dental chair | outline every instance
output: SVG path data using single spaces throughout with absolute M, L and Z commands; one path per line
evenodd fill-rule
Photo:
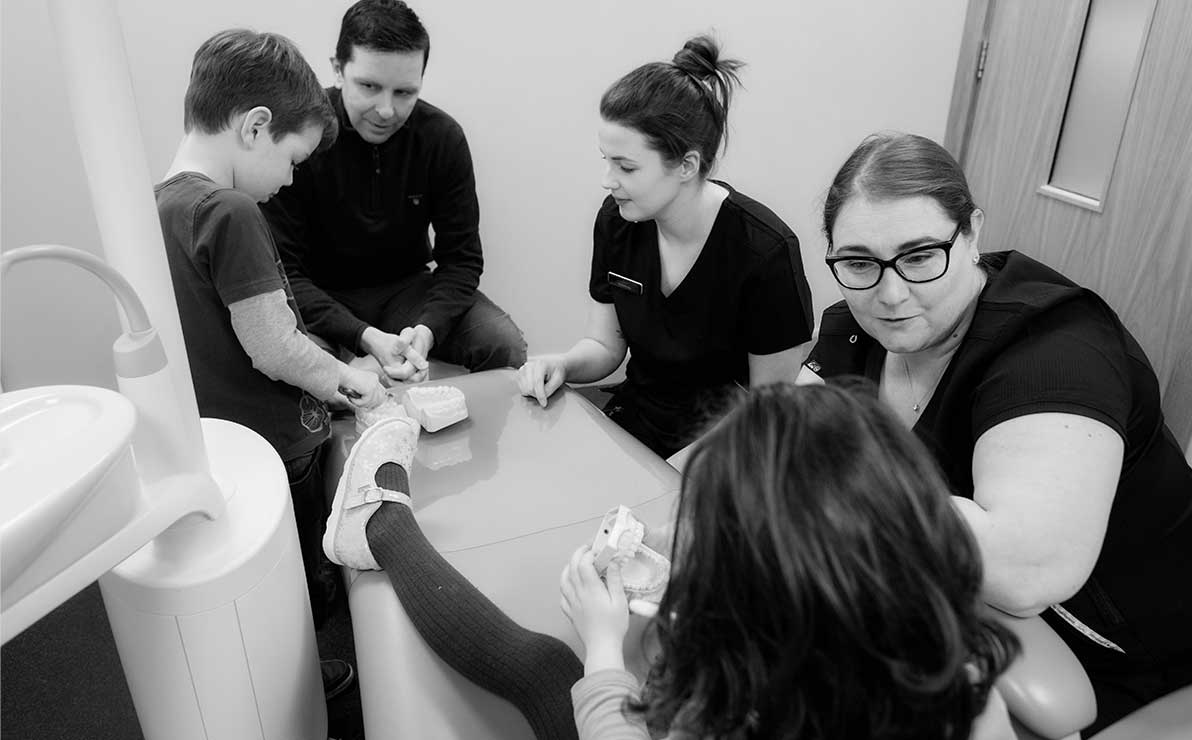
M 998 620 L 1016 634 L 1022 644 L 1022 654 L 999 680 L 997 686 L 1006 702 L 1019 740 L 1074 740 L 1084 737 L 1079 732 L 1096 718 L 1096 703 L 1088 677 L 1070 649 L 1039 616 L 1023 619 L 999 615 Z M 1137 710 L 1085 740 L 1189 740 L 1192 736 L 1192 685 L 1165 696 Z
M 1096 718 L 1096 705 L 1091 685 L 1085 672 L 1068 647 L 1040 617 L 1021 619 L 998 614 L 998 619 L 1019 637 L 1023 653 L 999 680 L 997 685 L 1007 703 L 1019 740 L 1070 740 L 1083 737 L 1079 732 Z M 1086 740 L 1192 740 L 1192 686 L 1187 686 L 1160 698 L 1126 716 Z M 1192 440 L 1185 453 L 1192 465 Z

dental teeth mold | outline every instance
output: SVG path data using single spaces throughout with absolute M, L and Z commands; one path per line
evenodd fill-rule
M 403 406 L 410 417 L 418 421 L 427 432 L 435 432 L 467 418 L 468 413 L 463 392 L 454 386 L 418 386 L 409 389 L 403 398 Z
M 622 584 L 627 594 L 657 604 L 664 590 L 669 575 L 670 561 L 643 542 L 645 525 L 637 519 L 627 507 L 619 506 L 606 514 L 593 541 L 594 562 L 597 572 L 603 575 L 613 561 L 621 563 Z

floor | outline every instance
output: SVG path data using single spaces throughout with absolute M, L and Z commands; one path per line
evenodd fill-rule
M 0 649 L 0 731 L 5 740 L 142 740 L 141 734 L 97 585 L 93 584 Z M 328 703 L 329 735 L 337 740 L 364 740 L 359 691 L 355 688 Z M 318 635 L 320 653 L 324 658 L 339 657 L 355 662 L 352 633 L 345 598 L 340 594 L 335 612 Z

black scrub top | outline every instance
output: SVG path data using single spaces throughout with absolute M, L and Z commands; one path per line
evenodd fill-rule
M 972 458 L 976 442 L 984 432 L 1002 422 L 1029 414 L 1055 412 L 1086 416 L 1114 428 L 1124 441 L 1124 461 L 1100 555 L 1088 581 L 1062 606 L 1078 620 L 1125 651 L 1123 655 L 1099 645 L 1049 610 L 1042 615 L 1078 656 L 1096 685 L 1104 676 L 1151 670 L 1192 673 L 1192 472 L 1163 418 L 1157 378 L 1141 347 L 1102 298 L 1026 255 L 1014 251 L 983 254 L 981 264 L 989 276 L 969 329 L 914 430 L 934 455 L 957 496 L 973 498 Z M 804 364 L 825 379 L 858 373 L 878 382 L 885 351 L 856 321 L 843 301 L 824 311 L 818 341 Z
M 767 207 L 719 182 L 728 191 L 704 247 L 682 282 L 666 297 L 661 291 L 661 270 L 656 223 L 625 221 L 611 196 L 605 200 L 595 221 L 590 293 L 597 302 L 613 304 L 630 352 L 626 384 L 636 397 L 669 419 L 655 419 L 680 434 L 700 416 L 704 407 L 733 386 L 749 386 L 748 354 L 765 355 L 789 349 L 810 340 L 813 324 L 811 298 L 795 233 Z

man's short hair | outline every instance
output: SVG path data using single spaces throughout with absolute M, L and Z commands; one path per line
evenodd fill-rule
M 280 34 L 255 32 L 247 29 L 234 29 L 219 32 L 203 43 L 195 53 L 184 105 L 184 130 L 211 134 L 218 133 L 229 126 L 233 117 L 259 106 L 268 107 L 272 114 L 269 129 L 274 142 L 291 133 L 299 133 L 312 124 L 324 127 L 320 150 L 333 142 L 338 132 L 337 118 L 326 93 L 313 71 L 293 42 Z
M 353 48 L 357 46 L 381 52 L 404 52 L 422 51 L 424 58 L 424 70 L 429 57 L 430 42 L 428 33 L 413 10 L 403 0 L 359 0 L 347 10 L 343 17 L 336 47 L 336 59 L 343 65 L 351 59 Z

